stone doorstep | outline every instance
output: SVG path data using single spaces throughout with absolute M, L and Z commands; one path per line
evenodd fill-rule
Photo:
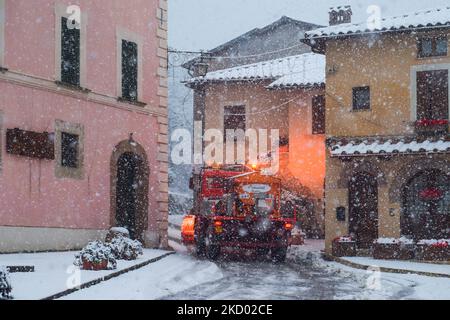
M 425 276 L 450 278 L 450 274 L 444 274 L 429 272 L 409 270 L 383 267 L 380 267 L 380 271 L 389 273 L 408 274 L 415 274 Z M 322 253 L 323 258 L 328 261 L 334 261 L 347 266 L 358 269 L 366 270 L 372 266 L 360 264 L 346 260 L 342 258 L 333 256 L 325 253 Z M 427 262 L 423 261 L 411 260 L 410 262 L 429 263 L 431 264 L 435 262 Z M 450 262 L 439 262 L 435 264 L 446 264 L 450 265 Z
M 162 255 L 148 260 L 135 265 L 110 274 L 100 278 L 92 280 L 88 282 L 82 284 L 78 287 L 66 290 L 41 299 L 42 300 L 55 300 L 63 297 L 83 289 L 85 289 L 117 277 L 126 273 L 140 269 L 148 265 L 159 261 L 171 255 L 175 254 L 175 252 L 169 252 Z

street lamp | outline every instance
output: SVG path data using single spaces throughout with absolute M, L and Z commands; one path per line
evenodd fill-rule
M 199 61 L 195 63 L 194 68 L 195 68 L 195 72 L 194 72 L 196 77 L 204 77 L 207 75 L 208 71 L 209 65 L 207 62 L 208 57 L 207 56 L 204 52 L 201 52 L 201 54 L 199 58 Z

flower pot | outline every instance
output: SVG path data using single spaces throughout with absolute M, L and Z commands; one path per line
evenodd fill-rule
M 332 255 L 336 257 L 343 257 L 348 256 L 346 257 L 356 256 L 356 242 L 338 242 L 336 241 L 332 243 Z
M 83 260 L 83 266 L 82 264 L 83 270 L 99 271 L 102 270 L 107 270 L 108 266 L 108 260 L 103 260 L 99 262 L 94 262 Z
M 418 244 L 416 247 L 416 255 L 417 259 L 427 261 L 449 261 L 450 259 L 450 247 L 448 246 L 437 246 L 425 244 Z
M 415 122 L 415 129 L 417 133 L 421 134 L 430 135 L 442 133 L 447 133 L 448 131 L 448 120 L 442 119 L 438 120 L 430 119 L 423 119 Z
M 373 256 L 375 259 L 390 260 L 412 260 L 414 257 L 414 250 L 413 246 L 400 243 L 374 243 Z

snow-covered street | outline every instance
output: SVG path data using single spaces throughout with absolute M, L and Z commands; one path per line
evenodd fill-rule
M 340 300 L 381 299 L 450 299 L 450 278 L 379 272 L 375 269 L 369 271 L 356 269 L 334 262 L 325 261 L 319 253 L 324 241 L 308 240 L 305 245 L 292 247 L 288 255 L 288 261 L 284 264 L 274 264 L 269 259 L 262 261 L 252 257 L 240 258 L 233 256 L 224 257 L 215 263 L 192 255 L 181 245 L 173 245 L 178 252 L 136 270 L 128 272 L 89 287 L 64 296 L 63 300 L 116 300 L 120 299 L 149 300 L 161 299 L 169 300 Z M 67 282 L 72 275 L 66 271 L 73 258 L 73 252 L 61 253 L 2 255 L 2 261 L 11 265 L 36 265 L 36 271 L 32 273 L 11 273 L 14 299 L 41 299 L 65 290 Z M 81 277 L 84 282 L 108 275 L 110 271 L 95 272 L 82 270 Z M 164 251 L 146 250 L 144 256 L 138 259 L 137 263 L 162 255 Z M 444 273 L 449 271 L 450 265 L 430 265 L 429 270 Z M 129 268 L 133 262 L 120 261 L 119 269 Z
M 298 254 L 291 252 L 290 261 L 285 264 L 274 264 L 269 261 L 260 262 L 250 261 L 221 261 L 217 263 L 224 276 L 221 280 L 206 283 L 173 295 L 165 297 L 165 299 L 186 299 L 201 300 L 210 299 L 214 300 L 221 299 L 229 300 L 233 299 L 246 300 L 336 300 L 381 299 L 450 299 L 450 278 L 436 278 L 423 276 L 386 273 L 359 270 L 343 266 L 337 263 L 324 261 L 315 254 Z

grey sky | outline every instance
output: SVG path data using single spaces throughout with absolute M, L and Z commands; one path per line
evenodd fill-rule
M 169 45 L 173 48 L 184 50 L 190 50 L 211 49 L 231 39 L 256 27 L 262 27 L 278 19 L 284 15 L 297 19 L 324 25 L 328 25 L 328 10 L 330 6 L 351 4 L 353 11 L 353 22 L 364 21 L 368 18 L 366 11 L 369 5 L 379 5 L 384 16 L 398 15 L 416 10 L 450 5 L 449 0 L 169 0 Z

